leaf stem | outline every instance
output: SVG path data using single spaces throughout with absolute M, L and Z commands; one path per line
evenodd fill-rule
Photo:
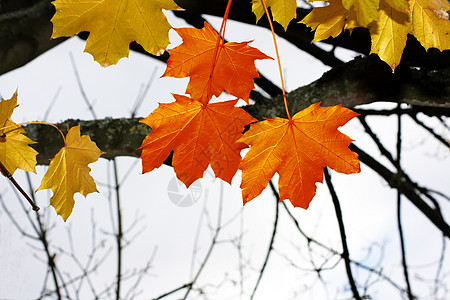
M 66 140 L 64 135 L 62 131 L 55 125 L 50 123 L 44 122 L 38 122 L 34 121 L 36 122 L 25 122 L 11 125 L 0 128 L 0 131 L 3 131 L 3 133 L 11 132 L 20 128 L 21 125 L 34 124 L 38 124 L 51 126 L 58 130 L 61 135 L 65 145 L 66 145 Z M 8 129 L 6 128 L 12 128 L 14 129 L 5 132 L 4 129 Z
M 282 71 L 281 62 L 279 54 L 278 48 L 274 31 L 272 21 L 270 17 L 268 9 L 265 0 L 261 0 L 262 3 L 264 7 L 264 9 L 268 19 L 272 34 L 276 53 L 281 82 L 284 103 L 286 111 L 289 121 L 293 120 L 292 119 L 289 112 L 286 95 L 284 84 L 284 81 Z
M 233 0 L 229 0 L 224 15 L 219 33 L 220 42 L 223 44 L 224 42 L 224 38 L 226 27 L 227 22 L 230 9 L 232 1 Z
M 212 97 L 211 93 L 212 79 L 214 70 L 220 53 L 221 47 L 224 43 L 224 38 L 227 20 L 231 5 L 232 1 L 233 0 L 228 0 L 228 3 L 226 9 L 219 32 L 214 52 L 213 58 L 213 62 L 211 68 L 210 75 L 208 81 L 208 86 L 206 103 L 208 103 L 211 97 Z

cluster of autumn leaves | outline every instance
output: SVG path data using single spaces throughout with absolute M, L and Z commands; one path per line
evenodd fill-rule
M 179 78 L 190 77 L 186 92 L 190 97 L 174 94 L 175 102 L 159 105 L 143 122 L 151 127 L 153 131 L 143 140 L 141 157 L 144 173 L 159 167 L 173 149 L 172 164 L 177 177 L 188 186 L 201 177 L 209 164 L 216 176 L 230 183 L 238 169 L 242 169 L 242 181 L 241 186 L 244 203 L 250 201 L 261 193 L 276 172 L 280 175 L 279 186 L 281 199 L 289 199 L 296 206 L 307 208 L 315 193 L 316 187 L 315 183 L 322 181 L 323 168 L 327 165 L 340 172 L 349 173 L 359 172 L 359 162 L 356 154 L 347 149 L 351 139 L 336 130 L 357 114 L 341 106 L 331 107 L 321 107 L 316 104 L 288 119 L 279 118 L 269 119 L 259 122 L 242 109 L 234 106 L 239 98 L 249 103 L 249 93 L 254 87 L 253 78 L 259 76 L 253 62 L 257 59 L 269 59 L 266 55 L 245 43 L 221 43 L 220 37 L 207 22 L 204 28 L 200 29 L 187 28 L 175 29 L 183 41 L 181 45 L 169 50 L 170 55 L 164 75 Z M 238 98 L 235 100 L 209 103 L 213 95 L 218 96 L 224 91 Z M 250 149 L 242 161 L 240 151 L 250 146 Z M 244 127 L 249 124 L 251 128 L 243 135 Z
M 371 37 L 371 52 L 376 54 L 394 70 L 399 65 L 406 43 L 408 34 L 412 34 L 422 45 L 425 49 L 436 48 L 442 51 L 450 48 L 450 24 L 448 12 L 450 8 L 450 3 L 446 0 L 330 0 L 327 6 L 313 9 L 301 22 L 315 30 L 314 42 L 337 36 L 341 33 L 342 29 L 352 30 L 357 27 L 368 27 Z
M 223 37 L 231 0 L 229 2 L 219 35 L 206 21 L 203 29 L 185 28 L 174 29 L 183 40 L 181 45 L 169 50 L 170 56 L 164 76 L 179 78 L 189 77 L 185 95 L 173 95 L 175 102 L 159 105 L 143 122 L 152 129 L 141 145 L 143 172 L 149 172 L 160 166 L 173 150 L 173 167 L 178 178 L 188 186 L 201 177 L 209 165 L 217 176 L 230 184 L 236 172 L 242 170 L 242 192 L 244 204 L 260 194 L 275 174 L 279 174 L 280 200 L 289 199 L 295 206 L 307 208 L 315 194 L 316 182 L 323 181 L 323 170 L 325 166 L 346 174 L 359 172 L 360 168 L 357 155 L 348 149 L 352 139 L 336 130 L 358 114 L 341 106 L 325 107 L 315 104 L 291 117 L 269 119 L 259 122 L 242 109 L 235 106 L 239 98 L 249 103 L 249 95 L 254 86 L 254 78 L 258 76 L 254 60 L 271 58 L 247 43 L 224 43 Z M 450 48 L 448 15 L 449 5 L 446 0 L 330 0 L 327 6 L 315 8 L 302 22 L 316 31 L 315 41 L 337 36 L 344 29 L 352 29 L 359 26 L 368 27 L 372 37 L 372 52 L 377 53 L 394 69 L 399 63 L 408 32 L 414 34 L 426 48 L 435 47 L 442 50 Z M 169 44 L 168 33 L 170 26 L 161 10 L 181 10 L 172 0 L 147 0 L 125 1 L 108 0 L 89 2 L 74 0 L 55 0 L 56 13 L 52 20 L 54 29 L 52 37 L 71 36 L 82 31 L 90 31 L 85 50 L 104 67 L 117 63 L 120 58 L 128 56 L 130 42 L 137 41 L 147 52 L 160 55 Z M 87 136 L 80 136 L 80 130 L 77 126 L 70 129 L 64 140 L 65 146 L 52 160 L 39 189 L 51 188 L 54 194 L 49 202 L 66 221 L 74 206 L 73 196 L 77 191 L 85 195 L 97 191 L 88 164 L 96 161 L 102 153 Z M 27 145 L 33 142 L 21 134 L 25 131 L 9 119 L 17 103 L 17 93 L 11 99 L 0 102 L 0 161 L 12 175 L 17 168 L 34 172 L 36 152 Z M 296 0 L 253 0 L 253 10 L 258 21 L 270 7 L 272 17 L 286 29 L 290 21 L 296 18 Z M 212 96 L 219 97 L 224 91 L 237 99 L 211 103 Z M 249 147 L 249 151 L 242 160 L 241 150 Z M 250 129 L 243 134 L 244 127 L 250 124 Z

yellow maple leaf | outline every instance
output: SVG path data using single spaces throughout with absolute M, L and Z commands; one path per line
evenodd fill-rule
M 343 6 L 348 10 L 354 9 L 357 15 L 358 22 L 361 26 L 365 27 L 372 22 L 377 20 L 378 16 L 379 0 L 342 0 Z
M 313 42 L 323 40 L 332 37 L 337 37 L 342 31 L 342 29 L 352 29 L 359 26 L 357 21 L 356 14 L 353 10 L 348 10 L 343 6 L 341 0 L 336 1 L 330 1 L 328 6 L 314 8 L 307 16 L 300 21 L 301 22 L 315 31 Z
M 450 5 L 447 1 L 439 0 L 411 0 L 410 5 L 412 25 L 411 33 L 413 34 L 426 50 L 432 47 L 437 48 L 442 51 L 446 49 L 450 49 L 450 22 L 448 19 L 448 12 L 450 9 Z
M 342 29 L 345 24 L 345 20 L 347 11 L 339 0 L 338 2 L 330 2 L 329 5 L 319 8 L 315 8 L 304 18 L 300 22 L 311 28 L 311 30 L 315 30 L 314 38 L 312 42 L 319 41 L 326 39 L 331 36 L 332 37 L 337 37 L 342 31 Z
M 401 58 L 406 42 L 408 33 L 413 34 L 426 50 L 432 47 L 438 48 L 442 51 L 446 49 L 450 49 L 450 23 L 447 12 L 450 8 L 450 4 L 446 1 L 438 0 L 410 0 L 409 7 L 406 13 L 398 11 L 392 5 L 392 0 L 380 0 L 380 16 L 378 21 L 371 24 L 370 29 L 372 42 L 371 53 L 375 53 L 395 70 L 396 66 L 400 63 Z
M 408 13 L 401 12 L 391 7 L 387 2 L 381 1 L 380 4 L 380 13 L 379 20 L 373 23 L 369 30 L 371 35 L 372 44 L 370 53 L 377 53 L 381 59 L 391 66 L 394 71 L 400 62 L 404 48 L 406 44 L 408 34 L 411 26 Z
M 35 172 L 36 158 L 37 152 L 28 145 L 34 143 L 31 139 L 23 135 L 25 131 L 22 127 L 10 120 L 13 111 L 17 106 L 17 90 L 10 100 L 6 100 L 2 99 L 0 103 L 0 162 L 3 164 L 10 174 L 14 174 L 17 168 L 27 171 Z
M 98 192 L 95 182 L 89 173 L 91 169 L 87 165 L 98 160 L 102 152 L 88 136 L 80 136 L 80 125 L 71 128 L 68 132 L 65 143 L 65 147 L 62 148 L 51 161 L 47 171 L 37 191 L 45 189 L 51 188 L 54 193 L 50 200 L 50 204 L 54 207 L 57 213 L 66 221 L 73 209 L 74 203 L 74 194 L 78 192 L 86 197 L 89 193 Z
M 272 14 L 274 22 L 275 21 L 282 25 L 286 31 L 289 24 L 292 19 L 296 18 L 296 14 L 297 4 L 295 0 L 265 0 L 266 4 L 268 8 L 270 7 Z M 256 16 L 257 22 L 263 16 L 265 12 L 264 7 L 261 0 L 252 0 L 252 11 Z
M 82 31 L 90 31 L 85 50 L 93 56 L 95 60 L 105 67 L 116 63 L 123 57 L 128 57 L 130 43 L 136 40 L 146 51 L 156 55 L 162 54 L 169 43 L 168 32 L 171 27 L 161 9 L 175 10 L 182 9 L 171 0 L 160 0 L 156 1 L 142 0 L 129 1 L 119 0 L 57 0 L 53 2 L 56 12 L 52 19 L 53 27 L 52 38 L 74 35 Z
M 442 51 L 450 48 L 450 24 L 448 12 L 450 9 L 450 5 L 447 0 L 409 0 L 377 0 L 378 7 L 376 20 L 367 25 L 370 31 L 372 43 L 371 53 L 375 53 L 394 70 L 399 63 L 406 43 L 408 33 L 413 34 L 422 45 L 427 49 L 434 47 Z M 323 40 L 329 37 L 336 37 L 344 29 L 351 29 L 363 25 L 359 22 L 361 12 L 355 12 L 353 8 L 367 2 L 366 0 L 330 0 L 328 6 L 314 8 L 301 22 L 316 31 L 313 42 Z M 344 1 L 350 10 L 345 7 Z

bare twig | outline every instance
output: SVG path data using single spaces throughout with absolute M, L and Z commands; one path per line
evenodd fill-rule
M 435 132 L 434 129 L 428 126 L 423 122 L 417 118 L 417 115 L 413 114 L 409 114 L 409 115 L 416 123 L 427 131 L 435 138 L 441 143 L 447 147 L 450 148 L 450 143 L 444 138 Z
M 279 215 L 279 202 L 280 200 L 279 195 L 272 181 L 272 179 L 269 183 L 270 187 L 273 192 L 275 198 L 275 202 L 276 206 L 275 213 L 274 225 L 272 234 L 271 238 L 264 262 L 259 273 L 259 275 L 256 283 L 252 293 L 250 299 L 253 299 L 261 280 L 267 265 L 271 252 L 272 252 L 276 234 L 277 230 Z
M 446 246 L 446 240 L 444 236 L 442 238 L 442 246 L 441 253 L 438 266 L 435 277 L 433 290 L 433 294 L 436 299 L 439 287 L 439 278 L 443 268 L 443 264 L 445 256 Z
M 188 296 L 194 285 L 197 281 L 204 268 L 206 265 L 213 250 L 216 245 L 218 237 L 222 227 L 222 211 L 223 201 L 224 195 L 223 184 L 224 183 L 220 182 L 220 193 L 219 206 L 216 227 L 215 232 L 213 237 L 209 248 L 207 253 L 196 274 L 190 283 L 187 288 L 187 290 L 183 298 L 183 299 L 187 299 Z
M 73 56 L 71 52 L 69 52 L 70 59 L 72 64 L 73 68 L 76 78 L 81 94 L 90 112 L 94 119 L 97 119 L 97 117 L 94 109 L 85 91 L 84 90 L 75 62 Z
M 56 254 L 52 254 L 50 248 L 49 242 L 47 236 L 47 231 L 44 227 L 38 212 L 36 212 L 36 218 L 38 226 L 38 231 L 36 232 L 44 248 L 47 258 L 47 263 L 49 268 L 51 272 L 55 287 L 55 290 L 58 300 L 62 299 L 61 293 L 59 285 L 59 281 L 57 277 L 57 268 L 55 262 L 55 258 Z M 33 192 L 33 188 L 30 176 L 28 172 L 25 172 L 28 184 L 29 190 Z M 30 193 L 34 199 L 34 193 Z
M 182 290 L 191 286 L 191 283 L 187 283 L 183 285 L 174 289 L 159 296 L 153 299 L 153 300 L 157 300 L 162 299 L 172 294 Z M 183 299 L 185 299 L 184 297 Z
M 394 158 L 391 153 L 387 150 L 381 142 L 377 135 L 373 132 L 371 128 L 366 121 L 365 117 L 361 115 L 358 119 L 362 125 L 366 133 L 370 136 L 377 146 L 380 152 L 394 165 L 396 165 L 395 159 Z
M 191 261 L 190 274 L 191 278 L 193 278 L 196 259 L 199 247 L 198 245 L 199 243 L 202 226 L 203 222 L 203 218 L 205 215 L 206 208 L 207 202 L 208 201 L 204 201 L 202 212 L 199 216 L 199 218 L 196 233 L 195 235 Z
M 324 169 L 325 180 L 330 192 L 333 202 L 335 208 L 336 216 L 338 221 L 341 240 L 343 248 L 343 252 L 342 254 L 345 264 L 346 271 L 349 282 L 354 298 L 358 300 L 362 299 L 357 289 L 355 281 L 353 277 L 350 263 L 349 252 L 348 248 L 346 235 L 343 220 L 342 213 L 339 201 L 333 185 L 331 181 L 331 177 L 329 173 L 327 168 Z
M 43 118 L 42 121 L 47 121 L 51 110 L 54 106 L 54 105 L 57 100 L 60 93 L 62 89 L 60 85 L 57 90 L 51 102 L 48 106 Z
M 410 300 L 412 300 L 415 298 L 412 293 L 412 290 L 409 278 L 408 269 L 408 265 L 406 261 L 406 252 L 402 225 L 401 212 L 401 201 L 402 195 L 399 189 L 397 189 L 397 221 L 400 241 L 400 245 L 402 258 L 402 263 L 403 271 L 407 288 L 407 295 Z M 397 168 L 397 174 L 402 175 L 401 164 L 402 133 L 402 127 L 401 116 L 399 113 L 397 116 L 397 123 L 398 127 L 397 134 L 397 141 L 396 150 L 397 152 L 395 164 Z M 397 108 L 400 108 L 400 104 L 398 104 Z
M 4 211 L 13 224 L 20 233 L 24 236 L 33 240 L 39 240 L 37 237 L 30 234 L 25 231 L 13 216 L 12 212 L 9 210 L 1 194 L 3 193 L 0 193 L 0 202 Z
M 116 159 L 113 160 L 113 165 L 115 185 L 116 202 L 117 216 L 117 231 L 116 235 L 117 251 L 117 269 L 116 292 L 116 300 L 120 300 L 121 276 L 122 278 L 122 239 L 123 235 L 122 228 L 122 215 L 120 201 L 120 187 L 119 183 L 117 163 Z
M 134 104 L 131 114 L 131 118 L 137 117 L 136 116 L 136 115 L 146 96 L 153 82 L 155 75 L 156 75 L 157 67 L 154 67 L 154 68 L 150 77 L 147 83 L 143 89 L 142 92 L 139 93 Z
M 145 274 L 146 275 L 152 264 L 156 255 L 157 249 L 157 247 L 155 247 L 152 253 L 150 258 L 143 268 L 142 269 L 138 271 L 136 280 L 125 296 L 125 299 L 133 299 L 137 296 L 135 292 L 143 278 Z
M 220 186 L 220 195 L 218 209 L 218 213 L 217 220 L 212 239 L 206 255 L 201 264 L 199 268 L 191 281 L 180 286 L 153 299 L 156 300 L 164 298 L 179 291 L 186 289 L 186 291 L 182 299 L 186 299 L 189 295 L 206 265 L 214 249 L 218 242 L 218 237 L 223 227 L 222 220 L 223 201 L 224 195 L 223 184 L 221 181 Z

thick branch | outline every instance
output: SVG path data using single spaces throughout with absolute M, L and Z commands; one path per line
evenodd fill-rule
M 308 85 L 298 88 L 287 95 L 291 116 L 312 104 L 321 101 L 323 106 L 331 106 L 340 104 L 350 108 L 360 105 L 380 101 L 417 105 L 426 109 L 428 115 L 450 115 L 450 68 L 439 70 L 416 69 L 412 68 L 404 69 L 398 69 L 394 75 L 388 65 L 381 61 L 377 56 L 372 55 L 364 58 L 357 58 L 347 63 L 333 68 L 316 81 Z M 281 95 L 265 103 L 258 103 L 245 109 L 258 119 L 280 116 L 286 117 L 283 101 Z M 435 108 L 434 114 L 429 108 Z
M 105 152 L 102 156 L 103 158 L 112 159 L 119 156 L 130 156 L 137 157 L 141 154 L 139 148 L 146 135 L 150 132 L 150 128 L 146 125 L 139 122 L 140 118 L 124 119 L 117 119 L 108 118 L 100 120 L 92 121 L 68 120 L 57 125 L 63 132 L 67 130 L 67 126 L 70 127 L 81 124 L 81 130 L 83 135 L 89 135 L 91 139 L 96 143 L 101 150 Z M 31 124 L 24 127 L 27 132 L 27 136 L 38 143 L 32 145 L 39 153 L 37 159 L 39 164 L 48 165 L 50 160 L 59 150 L 63 146 L 63 142 L 58 131 L 49 126 Z
M 4 5 L 8 8 L 8 1 L 2 2 L 2 6 L 0 12 L 0 75 L 20 67 L 24 65 L 53 47 L 66 40 L 66 38 L 50 39 L 52 31 L 52 25 L 50 20 L 55 11 L 54 7 L 49 0 L 40 0 L 33 6 L 14 11 L 2 12 L 6 9 L 2 7 Z M 27 3 L 27 1 L 13 0 L 18 3 L 21 2 Z

